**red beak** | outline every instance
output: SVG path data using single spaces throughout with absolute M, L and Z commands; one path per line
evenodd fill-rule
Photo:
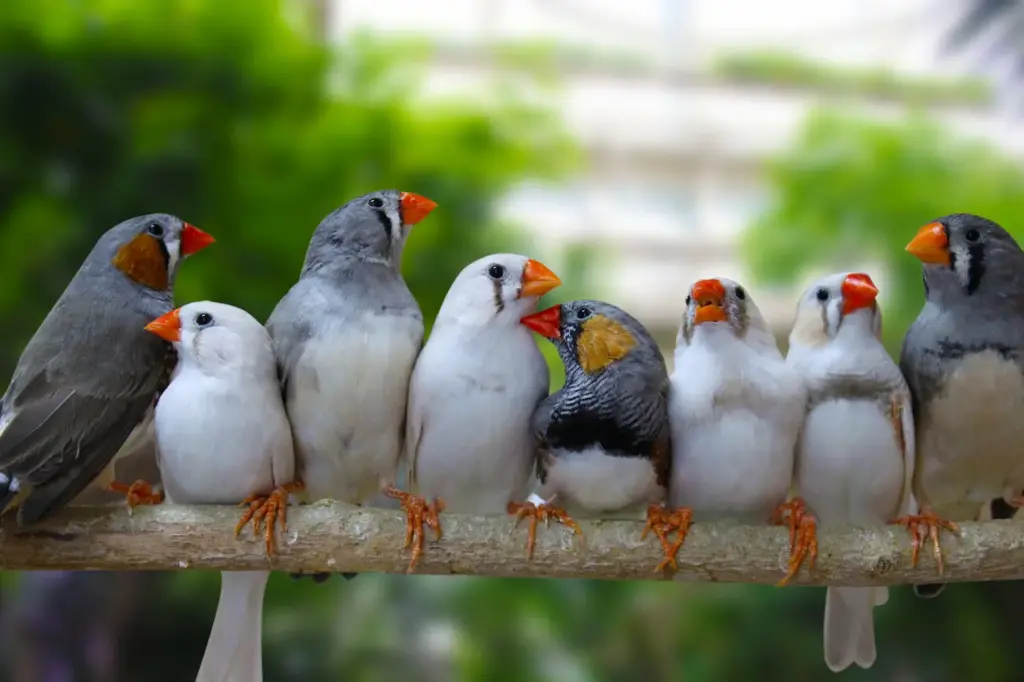
M 855 273 L 847 276 L 841 286 L 841 291 L 843 298 L 843 314 L 849 314 L 859 309 L 871 306 L 875 300 L 879 291 L 867 274 Z
M 549 339 L 561 339 L 560 321 L 561 313 L 561 307 L 559 303 L 542 311 L 521 318 L 521 323 L 535 332 Z
M 215 240 L 211 235 L 188 223 L 184 223 L 180 238 L 180 248 L 182 256 L 187 256 L 195 253 L 215 242 Z
M 437 207 L 437 203 L 427 198 L 420 195 L 408 192 L 402 192 L 400 196 L 400 204 L 403 224 L 410 225 L 415 225 L 426 217 Z
M 175 309 L 154 320 L 145 326 L 145 330 L 150 332 L 169 342 L 178 342 L 181 338 L 181 330 L 180 309 Z

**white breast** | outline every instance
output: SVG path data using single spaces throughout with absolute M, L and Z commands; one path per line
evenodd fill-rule
M 797 471 L 797 483 L 799 492 L 823 523 L 884 523 L 898 515 L 904 480 L 904 455 L 893 425 L 877 403 L 861 400 L 835 400 L 820 404 L 808 415 L 801 440 Z
M 415 449 L 417 492 L 430 498 L 440 495 L 450 511 L 465 513 L 501 514 L 510 500 L 522 501 L 528 492 L 535 459 L 535 445 L 530 426 L 531 415 L 548 384 L 547 365 L 526 329 L 502 329 L 498 335 L 463 339 L 456 334 L 436 329 L 417 363 L 410 389 L 410 433 L 418 436 L 418 442 L 408 444 Z
M 291 433 L 275 386 L 264 387 L 276 392 L 267 396 L 260 387 L 209 376 L 194 371 L 183 375 L 170 384 L 157 405 L 154 420 L 162 482 L 168 497 L 176 503 L 235 504 L 254 492 L 269 493 L 275 485 L 274 461 L 291 463 L 292 453 Z M 284 472 L 282 483 L 292 479 L 291 472 Z
M 918 458 L 921 484 L 928 501 L 940 512 L 945 507 L 954 518 L 973 515 L 979 505 L 1001 496 L 1009 489 L 1019 490 L 1024 487 L 1024 376 L 1015 363 L 1005 360 L 995 351 L 985 351 L 965 358 L 954 368 L 941 392 L 933 399 L 927 409 L 927 424 L 918 425 Z
M 610 518 L 621 516 L 642 516 L 647 505 L 663 501 L 666 491 L 658 483 L 651 459 L 610 455 L 597 445 L 578 452 L 559 451 L 549 461 L 546 478 L 539 495 L 545 499 L 556 497 L 556 504 L 565 505 L 572 514 L 575 509 L 582 516 L 600 516 Z
M 294 383 L 288 410 L 294 432 L 301 475 L 306 483 L 309 499 L 333 498 L 357 504 L 371 496 L 384 480 L 393 481 L 401 451 L 409 377 L 422 340 L 422 326 L 419 320 L 372 315 L 325 331 L 319 337 L 309 341 L 290 378 Z
M 795 447 L 804 414 L 805 392 L 800 378 L 778 357 L 739 351 L 726 359 L 706 349 L 692 347 L 677 355 L 677 364 L 671 379 L 669 413 L 672 430 L 673 462 L 671 481 L 672 506 L 690 506 L 698 519 L 730 518 L 752 523 L 764 522 L 787 494 L 792 480 Z

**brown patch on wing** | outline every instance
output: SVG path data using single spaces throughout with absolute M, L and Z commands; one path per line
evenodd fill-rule
M 602 315 L 597 315 L 585 322 L 577 342 L 577 355 L 581 367 L 587 374 L 592 374 L 623 358 L 636 344 L 636 340 L 626 327 L 615 321 Z
M 658 485 L 664 488 L 668 488 L 669 482 L 671 459 L 671 444 L 667 429 L 665 429 L 664 435 L 656 440 L 651 455 L 652 461 L 656 474 L 656 478 Z
M 901 452 L 905 452 L 905 437 L 903 427 L 902 415 L 903 409 L 902 402 L 897 394 L 893 394 L 890 400 L 889 413 L 889 418 L 894 430 L 896 440 Z
M 168 286 L 167 260 L 158 239 L 148 234 L 139 234 L 119 249 L 112 261 L 114 266 L 132 280 L 150 288 L 154 290 L 166 290 Z

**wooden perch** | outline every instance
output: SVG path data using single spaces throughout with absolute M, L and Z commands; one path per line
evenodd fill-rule
M 236 539 L 232 532 L 241 510 L 233 507 L 164 505 L 136 508 L 131 517 L 124 507 L 70 507 L 31 527 L 18 527 L 14 518 L 5 519 L 0 534 L 0 570 L 63 569 L 148 570 L 204 569 L 404 573 L 410 552 L 404 549 L 405 515 L 396 510 L 356 507 L 326 501 L 289 509 L 288 530 L 279 536 L 278 555 L 271 561 L 266 556 L 262 539 L 254 539 L 250 526 Z M 533 561 L 525 558 L 526 522 L 513 532 L 514 519 L 506 516 L 482 517 L 442 513 L 443 538 L 437 543 L 429 532 L 417 573 L 605 579 L 665 579 L 653 570 L 663 556 L 656 538 L 641 539 L 642 521 L 579 521 L 585 536 L 583 542 L 562 525 L 540 526 Z M 901 526 L 870 528 L 845 527 L 819 532 L 820 552 L 814 572 L 802 568 L 790 585 L 893 585 L 936 581 L 935 565 L 930 545 L 924 544 L 917 569 L 910 566 L 910 536 Z M 788 554 L 788 531 L 781 527 L 695 523 L 679 556 L 675 580 L 774 584 L 783 577 Z M 946 582 L 1024 578 L 1024 524 L 1010 520 L 962 524 L 963 538 L 943 533 Z

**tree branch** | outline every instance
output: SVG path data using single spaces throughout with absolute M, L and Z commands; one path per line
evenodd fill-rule
M 8 517 L 0 530 L 0 570 L 60 569 L 145 570 L 206 569 L 404 573 L 410 553 L 404 549 L 405 515 L 395 510 L 363 508 L 325 501 L 288 509 L 288 530 L 279 536 L 277 557 L 267 559 L 262 539 L 254 540 L 248 527 L 237 540 L 232 532 L 241 510 L 235 507 L 162 505 L 136 508 L 131 517 L 123 507 L 69 507 L 33 527 L 19 527 Z M 662 579 L 653 569 L 663 556 L 656 538 L 640 539 L 641 521 L 579 521 L 585 537 L 583 543 L 562 525 L 539 526 L 533 561 L 525 558 L 526 521 L 514 532 L 511 516 L 483 517 L 441 513 L 443 539 L 436 543 L 429 531 L 417 573 L 536 577 L 622 579 Z M 900 526 L 869 528 L 840 527 L 820 533 L 818 565 L 810 575 L 805 567 L 790 583 L 796 585 L 887 585 L 934 582 L 937 576 L 930 545 L 923 545 L 917 569 L 910 568 L 910 535 Z M 783 576 L 788 554 L 788 531 L 782 528 L 695 523 L 678 558 L 677 580 L 774 584 Z M 1024 578 L 1024 527 L 1011 520 L 962 524 L 962 539 L 943 532 L 946 582 Z

